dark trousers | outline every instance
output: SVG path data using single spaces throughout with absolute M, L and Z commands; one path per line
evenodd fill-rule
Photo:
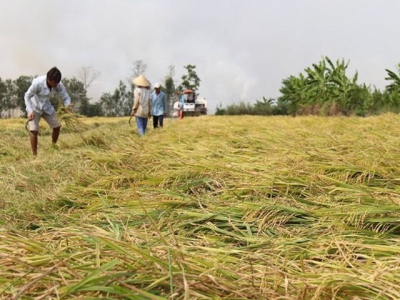
M 164 116 L 162 115 L 158 116 L 153 116 L 153 125 L 154 129 L 158 127 L 163 127 L 163 122 Z

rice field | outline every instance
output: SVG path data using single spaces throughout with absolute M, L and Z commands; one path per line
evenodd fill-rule
M 139 138 L 134 122 L 130 125 L 127 118 L 104 118 L 82 119 L 72 127 L 63 126 L 57 148 L 51 147 L 51 132 L 44 123 L 39 138 L 38 156 L 34 159 L 31 155 L 24 119 L 0 120 L 0 299 L 297 299 L 400 299 L 400 115 L 389 114 L 375 117 L 300 117 L 206 116 L 177 120 L 167 119 L 163 129 L 149 131 L 145 137 Z

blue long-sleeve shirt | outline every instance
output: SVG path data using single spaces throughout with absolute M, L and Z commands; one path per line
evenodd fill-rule
M 157 95 L 155 91 L 153 92 L 152 92 L 150 96 L 152 107 L 152 115 L 155 116 L 160 116 L 165 114 L 166 112 L 166 97 L 164 92 L 160 91 L 161 92 Z
M 28 114 L 33 111 L 42 114 L 44 111 L 48 114 L 52 114 L 55 110 L 51 104 L 49 100 L 50 96 L 54 93 L 58 93 L 62 99 L 65 106 L 69 105 L 71 103 L 71 99 L 66 91 L 64 86 L 61 82 L 55 87 L 51 89 L 47 86 L 47 76 L 41 76 L 34 79 L 31 85 L 26 93 L 24 97 L 26 108 Z
M 182 95 L 181 98 L 181 108 L 183 111 L 184 107 L 185 99 L 185 95 Z

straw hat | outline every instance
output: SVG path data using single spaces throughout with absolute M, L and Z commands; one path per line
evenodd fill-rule
M 144 75 L 141 75 L 139 76 L 135 78 L 134 78 L 132 82 L 137 86 L 149 87 L 150 86 L 150 82 L 149 81 Z

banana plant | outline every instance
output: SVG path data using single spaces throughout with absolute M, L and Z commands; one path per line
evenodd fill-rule
M 394 72 L 388 69 L 385 69 L 388 74 L 388 76 L 384 78 L 392 83 L 386 86 L 386 90 L 390 93 L 395 92 L 399 92 L 400 90 L 400 76 Z M 395 67 L 397 68 L 397 72 L 400 73 L 400 64 L 399 64 Z
M 327 57 L 323 57 L 322 61 L 317 65 L 313 63 L 313 68 L 307 68 L 306 71 L 308 76 L 306 81 L 310 99 L 309 104 L 330 104 L 337 103 L 342 110 L 345 110 L 351 106 L 351 97 L 349 97 L 357 88 L 358 73 L 356 73 L 353 78 L 349 78 L 346 73 L 349 63 L 342 60 L 341 61 L 337 60 L 335 64 Z
M 328 83 L 330 79 L 331 74 L 329 68 L 327 68 L 325 58 L 318 64 L 314 64 L 310 67 L 306 68 L 305 71 L 307 75 L 306 82 L 306 89 L 308 96 L 308 103 L 306 104 L 312 105 L 322 103 L 328 99 L 329 89 Z
M 400 64 L 397 64 L 396 69 L 397 69 L 397 73 L 388 69 L 385 69 L 387 73 L 387 77 L 384 79 L 390 82 L 386 87 L 385 91 L 386 95 L 382 98 L 383 100 L 380 104 L 381 108 L 382 106 L 384 110 L 394 111 L 398 112 L 400 109 Z
M 305 69 L 305 76 L 301 74 L 297 77 L 292 76 L 282 81 L 283 85 L 280 91 L 283 95 L 277 100 L 290 103 L 292 109 L 296 110 L 301 106 L 312 106 L 317 105 L 330 107 L 329 106 L 336 103 L 342 111 L 354 109 L 363 109 L 364 105 L 362 101 L 365 96 L 366 89 L 357 85 L 358 75 L 357 71 L 351 79 L 346 73 L 349 63 L 343 60 L 338 60 L 334 63 L 327 57 L 323 57 L 319 63 Z

